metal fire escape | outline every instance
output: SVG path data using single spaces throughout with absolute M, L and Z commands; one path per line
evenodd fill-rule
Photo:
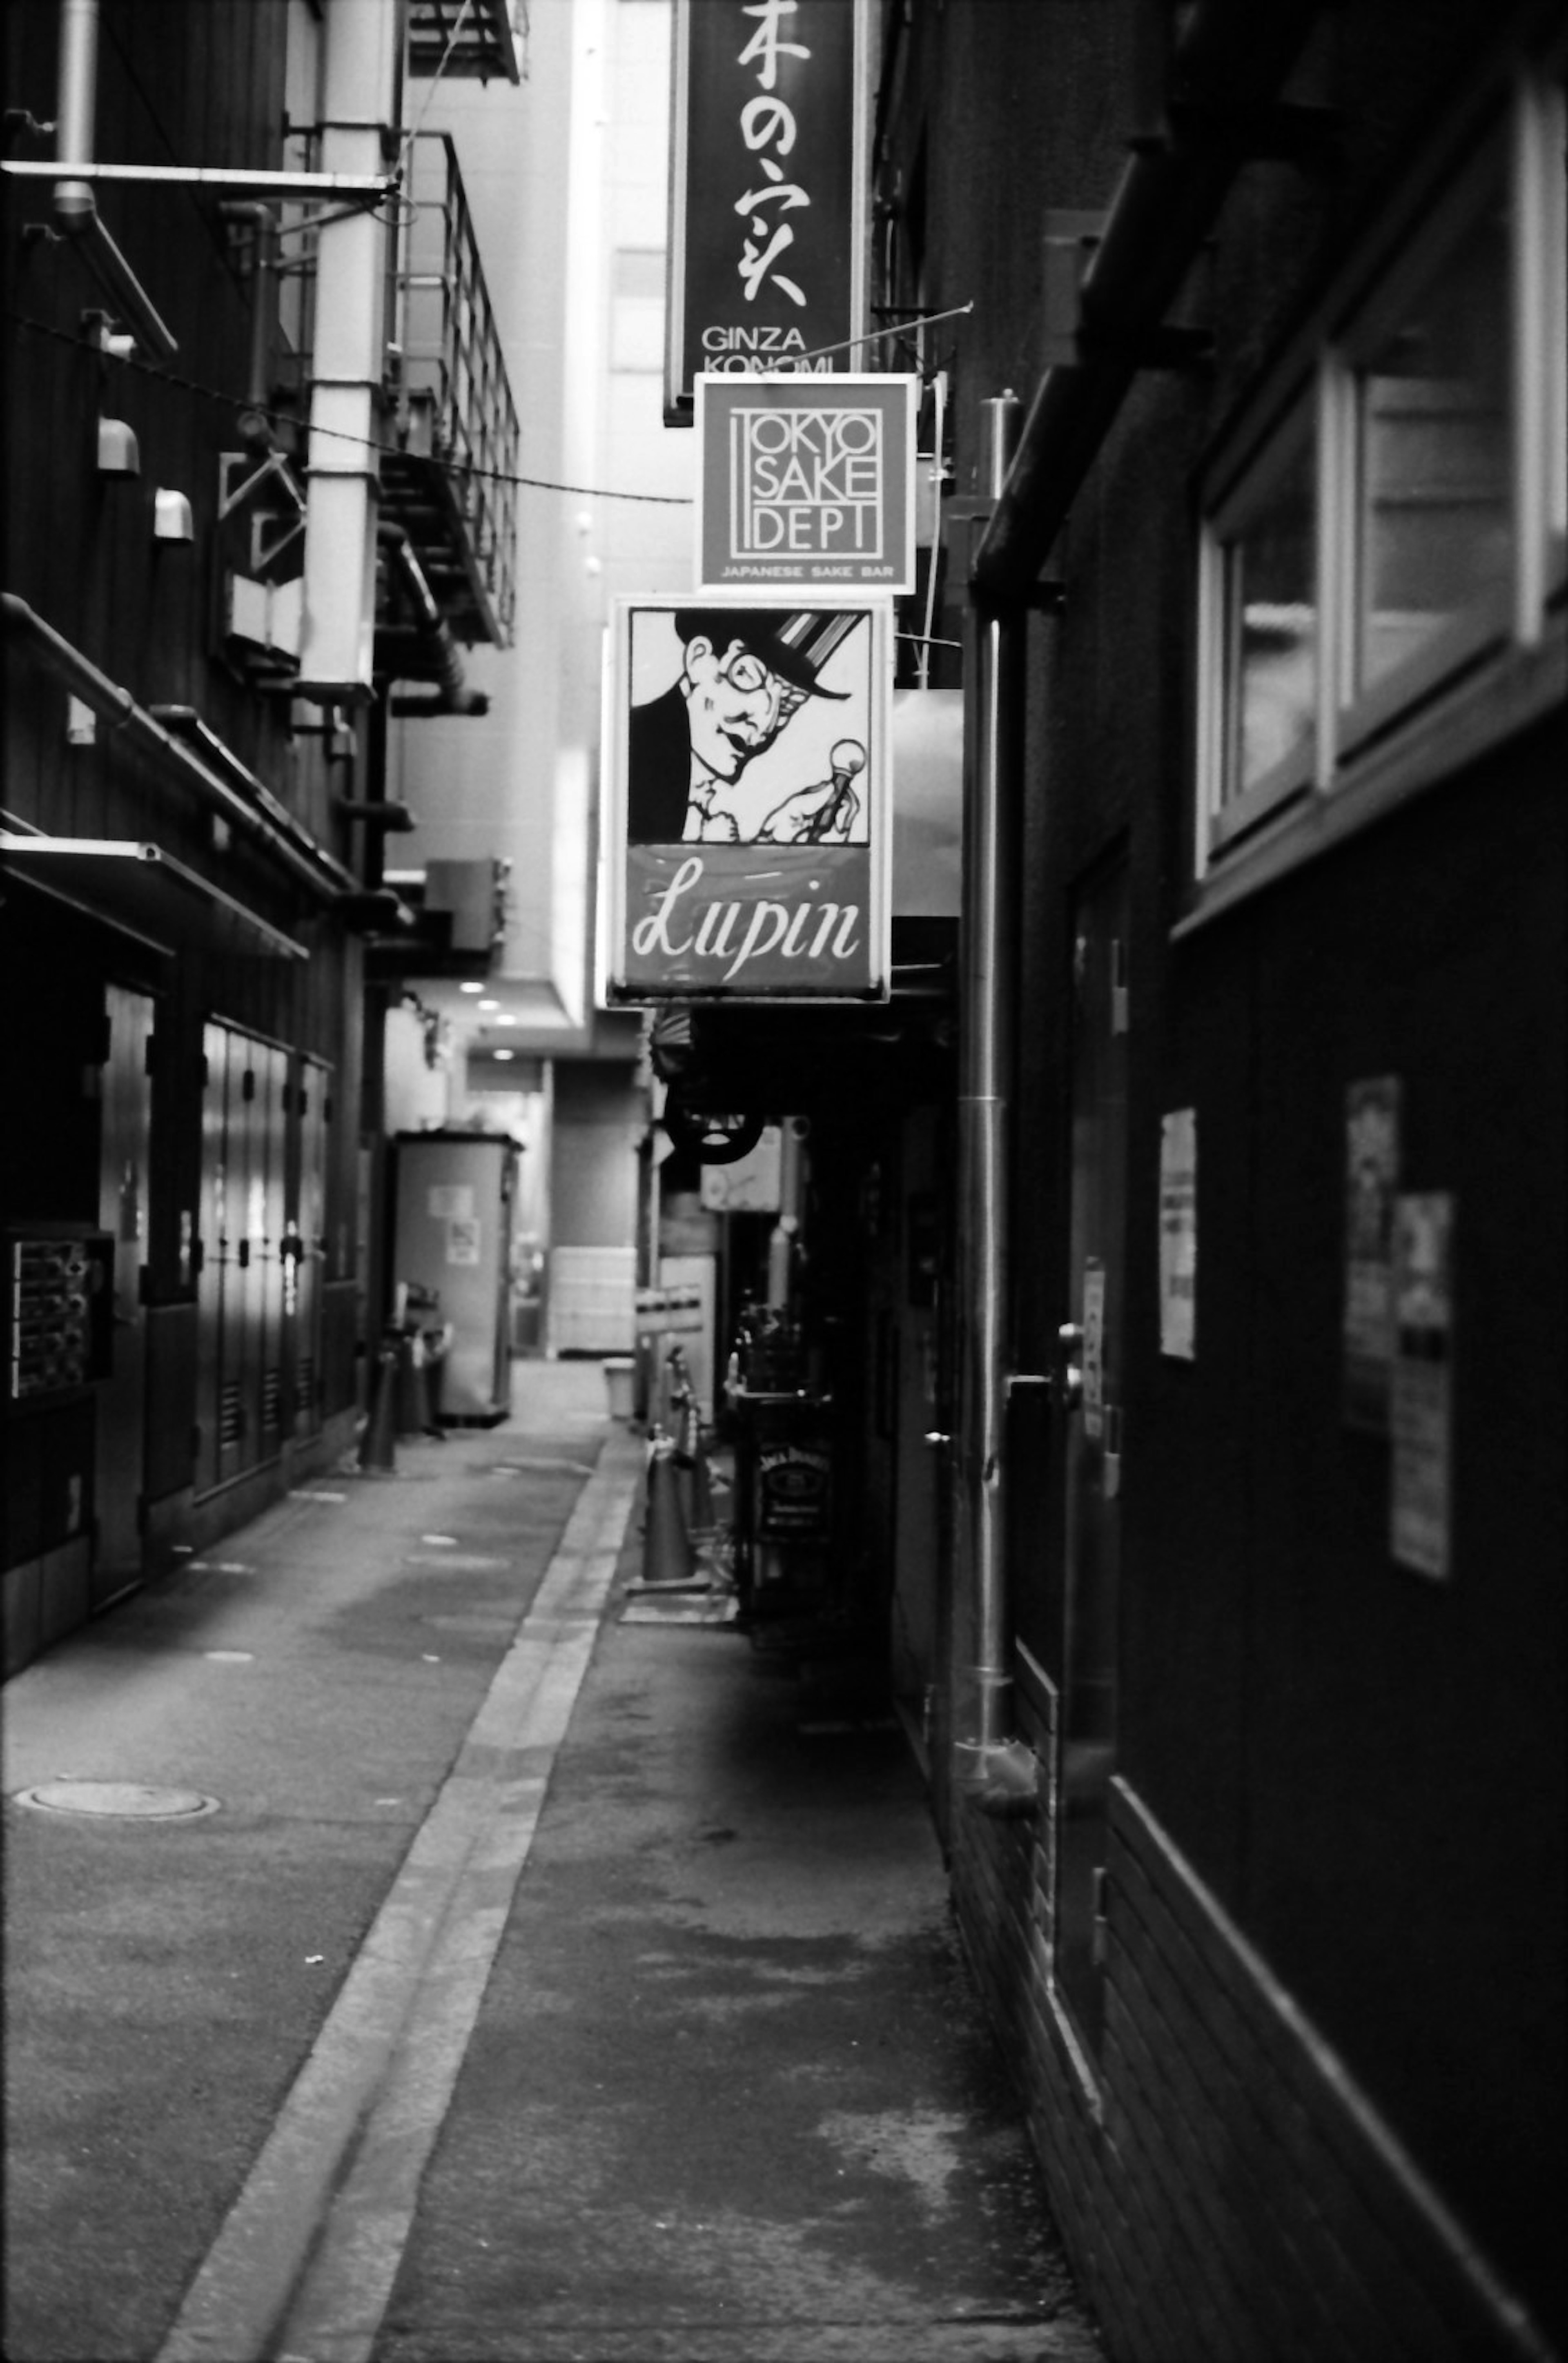
M 444 132 L 420 133 L 409 142 L 404 181 L 405 205 L 395 265 L 388 388 L 395 401 L 395 449 L 382 460 L 380 512 L 383 522 L 401 528 L 453 637 L 466 643 L 511 644 L 514 613 L 517 420 L 452 141 Z
M 386 237 L 385 340 L 380 365 L 374 667 L 383 680 L 431 682 L 437 693 L 429 710 L 477 710 L 463 687 L 458 645 L 511 645 L 515 610 L 516 476 L 519 427 L 453 143 L 446 133 L 428 131 L 405 141 L 396 227 Z M 258 363 L 257 401 L 271 399 L 304 415 L 315 370 L 317 324 L 316 230 L 297 209 L 284 211 L 283 239 L 299 246 L 276 272 L 278 346 Z M 245 509 L 287 572 L 298 571 L 297 549 L 289 560 L 290 522 L 302 513 L 302 496 L 256 453 L 232 455 L 225 504 Z M 293 662 L 287 645 L 251 652 L 251 665 L 285 680 Z M 316 163 L 317 136 L 297 128 L 291 142 L 303 165 Z M 286 476 L 295 475 L 304 438 L 285 432 Z M 247 571 L 268 571 L 253 558 Z
M 438 73 L 486 80 L 498 72 L 516 83 L 522 76 L 528 28 L 528 0 L 409 0 L 407 68 L 413 78 L 429 78 Z

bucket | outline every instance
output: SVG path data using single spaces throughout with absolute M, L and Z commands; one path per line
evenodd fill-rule
M 607 1389 L 610 1418 L 628 1421 L 632 1418 L 635 1362 L 629 1356 L 606 1359 L 603 1365 Z

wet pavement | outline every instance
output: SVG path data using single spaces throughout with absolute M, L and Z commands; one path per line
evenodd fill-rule
M 325 1478 L 53 1652 L 6 1689 L 6 2356 L 15 2363 L 309 2357 L 311 2363 L 1085 2363 L 1101 2354 L 1055 2241 L 1016 2103 L 958 1951 L 919 1774 L 896 1728 L 805 1728 L 793 1666 L 735 1628 L 622 1621 L 639 1563 L 640 1445 L 607 1418 L 598 1365 L 522 1363 L 507 1424 L 399 1448 L 395 1479 Z M 217 1799 L 217 1811 L 179 1821 L 92 1820 L 28 1809 L 15 1792 L 61 1777 L 181 1787 Z

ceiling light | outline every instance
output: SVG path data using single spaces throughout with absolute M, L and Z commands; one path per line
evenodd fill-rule
M 483 992 L 483 984 L 477 982 L 462 982 L 459 987 L 460 992 L 466 994 L 476 994 Z
M 500 1007 L 499 1002 L 493 998 L 483 998 L 477 1004 L 481 1011 L 495 1011 Z
M 511 1013 L 503 1013 L 496 1018 L 495 1022 L 498 1026 L 515 1026 L 519 1021 L 516 1015 Z
M 496 1048 L 492 1055 L 497 1061 L 510 1061 L 514 1059 L 516 1054 L 508 1048 Z

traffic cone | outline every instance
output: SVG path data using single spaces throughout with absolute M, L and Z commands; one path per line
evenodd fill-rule
M 690 1481 L 690 1503 L 689 1528 L 693 1535 L 712 1534 L 717 1524 L 713 1502 L 707 1457 L 703 1448 L 699 1430 L 696 1439 Z
M 681 1501 L 673 1443 L 669 1437 L 657 1430 L 650 1445 L 647 1508 L 644 1530 L 643 1585 L 684 1585 L 690 1581 L 696 1563 Z
M 363 1473 L 395 1473 L 395 1396 L 398 1376 L 399 1354 L 395 1340 L 384 1341 L 378 1358 L 371 1413 L 360 1442 L 358 1466 Z

